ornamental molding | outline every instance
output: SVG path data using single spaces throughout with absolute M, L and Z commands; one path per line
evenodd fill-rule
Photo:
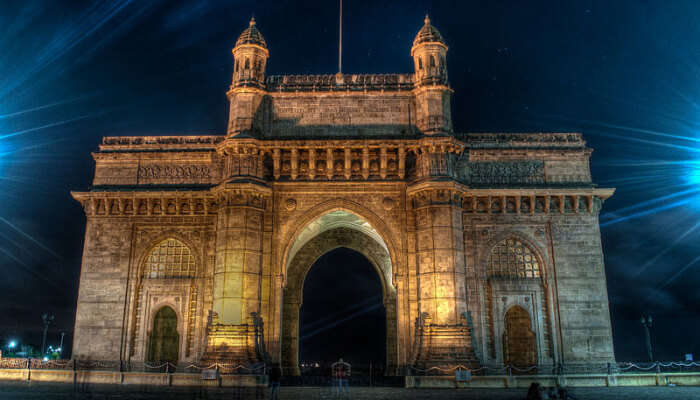
M 71 192 L 72 197 L 80 202 L 83 207 L 86 216 L 123 217 L 150 216 L 204 216 L 216 213 L 216 201 L 209 191 L 197 192 L 180 192 L 176 191 L 168 192 L 96 192 Z
M 211 176 L 211 171 L 209 166 L 205 165 L 190 165 L 168 164 L 157 164 L 153 165 L 141 166 L 138 170 L 138 179 L 175 179 L 210 178 Z
M 600 211 L 603 201 L 613 194 L 614 189 L 553 189 L 470 189 L 466 186 L 452 182 L 427 182 L 407 188 L 407 194 L 410 206 L 414 209 L 430 206 L 448 205 L 462 208 L 466 214 L 561 214 L 596 213 Z
M 464 164 L 464 168 L 461 172 L 466 183 L 477 184 L 545 184 L 545 174 L 544 161 L 539 160 L 533 161 L 497 161 L 469 162 Z

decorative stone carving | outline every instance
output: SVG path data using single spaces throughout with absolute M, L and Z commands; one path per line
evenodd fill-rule
M 540 161 L 518 161 L 510 162 L 500 161 L 498 162 L 475 162 L 467 163 L 464 173 L 467 182 L 473 184 L 543 184 L 545 181 L 544 168 L 544 162 Z
M 154 179 L 173 178 L 183 179 L 194 178 L 207 178 L 211 177 L 211 174 L 209 166 L 201 165 L 154 165 L 150 166 L 143 166 L 138 169 L 138 178 Z
M 382 201 L 382 205 L 384 209 L 388 211 L 394 208 L 395 206 L 395 201 L 392 199 L 388 197 L 385 197 Z
M 285 202 L 285 207 L 288 211 L 292 211 L 296 209 L 297 205 L 297 201 L 296 200 L 292 198 L 288 198 Z

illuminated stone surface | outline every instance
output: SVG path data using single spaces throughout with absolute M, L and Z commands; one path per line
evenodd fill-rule
M 293 369 L 297 363 L 298 317 L 303 279 L 316 257 L 341 245 L 365 253 L 382 279 L 387 319 L 387 363 L 390 373 L 403 373 L 404 366 L 435 367 L 504 363 L 505 316 L 514 306 L 528 313 L 533 341 L 509 337 L 538 363 L 606 363 L 614 360 L 598 215 L 603 203 L 614 191 L 593 186 L 589 168 L 590 150 L 579 133 L 517 134 L 455 133 L 452 126 L 445 43 L 427 19 L 410 52 L 416 70 L 412 74 L 370 75 L 264 76 L 269 51 L 257 25 L 251 24 L 233 50 L 234 72 L 229 92 L 230 116 L 226 134 L 205 136 L 105 137 L 94 157 L 96 166 L 92 190 L 72 193 L 85 209 L 87 220 L 73 352 L 76 358 L 141 362 L 147 359 L 147 349 L 156 313 L 167 305 L 176 313 L 179 363 L 226 361 L 234 364 L 274 359 Z

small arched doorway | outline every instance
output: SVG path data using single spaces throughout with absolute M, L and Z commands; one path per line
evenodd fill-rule
M 504 364 L 525 367 L 532 366 L 537 364 L 537 359 L 535 339 L 535 335 L 531 328 L 531 320 L 529 314 L 523 307 L 517 306 L 513 306 L 505 313 L 505 328 L 503 336 L 503 344 Z
M 147 362 L 169 362 L 173 364 L 177 364 L 179 357 L 179 334 L 177 330 L 177 316 L 174 310 L 168 306 L 164 306 L 154 316 L 152 329 L 150 333 L 148 343 Z

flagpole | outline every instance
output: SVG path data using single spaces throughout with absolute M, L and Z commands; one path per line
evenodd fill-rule
M 343 10 L 342 0 L 340 0 L 340 4 L 339 23 L 339 53 L 338 70 L 338 74 L 342 73 L 342 8 Z

